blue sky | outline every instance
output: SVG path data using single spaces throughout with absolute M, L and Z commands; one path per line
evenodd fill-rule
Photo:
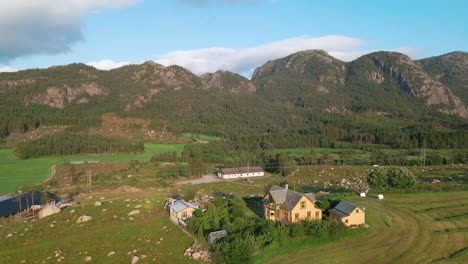
M 467 51 L 468 43 L 468 1 L 395 0 L 391 1 L 349 0 L 322 1 L 317 0 L 91 0 L 18 0 L 0 2 L 0 71 L 40 68 L 77 62 L 86 63 L 102 69 L 109 69 L 130 63 L 152 60 L 166 65 L 179 64 L 198 74 L 222 69 L 234 71 L 248 76 L 253 69 L 270 59 L 279 58 L 300 50 L 320 48 L 326 50 L 333 56 L 346 61 L 351 60 L 363 54 L 377 50 L 389 50 L 402 52 L 415 59 L 442 54 L 456 50 Z

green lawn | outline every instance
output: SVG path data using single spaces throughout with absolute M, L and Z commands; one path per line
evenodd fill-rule
M 139 264 L 150 263 L 200 263 L 183 255 L 186 248 L 191 245 L 194 240 L 169 221 L 167 211 L 163 209 L 164 197 L 153 194 L 147 194 L 127 195 L 132 201 L 128 201 L 124 197 L 116 199 L 108 194 L 100 194 L 96 199 L 102 195 L 106 197 L 102 206 L 96 207 L 93 200 L 81 200 L 82 205 L 64 210 L 58 214 L 32 221 L 23 221 L 15 223 L 6 219 L 0 219 L 2 243 L 0 250 L 0 263 L 58 263 L 59 257 L 65 257 L 60 263 L 88 263 L 83 260 L 87 256 L 93 257 L 91 263 L 130 263 L 134 254 L 140 257 Z M 80 224 L 75 222 L 81 215 L 88 215 L 94 217 L 91 221 Z M 130 218 L 127 214 L 139 206 L 140 213 Z M 110 251 L 116 252 L 114 256 L 107 256 Z M 14 236 L 4 239 L 10 233 Z M 113 199 L 112 203 L 108 202 L 108 198 Z M 29 251 L 26 255 L 25 248 Z M 61 251 L 57 256 L 56 251 Z
M 369 232 L 337 241 L 325 241 L 321 244 L 308 244 L 303 241 L 293 242 L 283 247 L 267 248 L 255 258 L 257 263 L 377 263 L 466 263 L 466 244 L 468 217 L 468 207 L 466 203 L 468 196 L 468 192 L 461 192 L 397 194 L 385 194 L 385 200 L 379 200 L 371 196 L 365 198 L 355 197 L 346 198 L 365 208 L 367 221 L 371 226 Z
M 186 138 L 190 138 L 193 139 L 199 137 L 199 140 L 202 141 L 215 141 L 222 140 L 222 138 L 213 136 L 200 135 L 188 133 L 184 133 L 182 136 Z
M 91 156 L 83 155 L 79 155 L 59 157 L 48 157 L 23 160 L 14 158 L 14 149 L 0 149 L 0 195 L 13 192 L 20 186 L 35 184 L 47 178 L 50 174 L 51 167 L 55 164 L 59 164 L 63 161 L 72 160 L 94 160 L 98 159 L 105 162 L 108 161 L 127 161 L 131 160 L 148 161 L 155 153 L 170 152 L 177 152 L 179 155 L 183 150 L 186 144 L 145 144 L 145 153 L 128 155 L 95 155 Z

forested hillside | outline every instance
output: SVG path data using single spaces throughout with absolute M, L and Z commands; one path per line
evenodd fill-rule
M 347 148 L 358 148 L 364 145 L 372 145 L 390 148 L 465 148 L 468 141 L 467 98 L 468 54 L 462 51 L 418 61 L 414 61 L 402 54 L 390 52 L 379 52 L 368 54 L 348 63 L 335 59 L 322 50 L 296 53 L 284 58 L 268 62 L 256 70 L 251 81 L 237 74 L 221 71 L 199 77 L 179 66 L 166 67 L 150 61 L 140 65 L 131 65 L 108 71 L 102 71 L 86 65 L 78 64 L 0 74 L 0 143 L 13 133 L 24 133 L 46 125 L 66 126 L 67 133 L 84 133 L 101 124 L 101 115 L 112 112 L 124 117 L 136 117 L 148 120 L 153 133 L 190 133 L 220 136 L 233 142 L 269 145 L 280 148 L 326 146 L 343 146 Z M 51 138 L 35 142 L 47 142 Z

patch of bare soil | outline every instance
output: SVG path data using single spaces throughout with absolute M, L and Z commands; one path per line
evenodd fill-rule
M 113 193 L 130 193 L 141 192 L 141 189 L 138 189 L 138 188 L 126 185 L 122 185 L 113 191 Z
M 177 143 L 186 143 L 188 142 L 186 138 L 178 137 L 167 131 L 166 125 L 163 121 L 159 128 L 150 128 L 150 120 L 130 117 L 121 117 L 114 113 L 107 113 L 102 115 L 102 123 L 100 128 L 92 129 L 90 133 L 100 134 L 111 137 L 125 138 L 136 141 L 149 141 Z

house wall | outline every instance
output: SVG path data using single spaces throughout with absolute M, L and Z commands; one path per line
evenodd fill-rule
M 220 172 L 219 171 L 218 175 L 220 178 L 227 179 L 233 178 L 248 177 L 255 177 L 264 176 L 264 172 L 257 172 L 237 174 L 223 174 Z
M 365 213 L 359 208 L 357 208 L 353 210 L 353 211 L 350 215 L 341 219 L 343 223 L 347 226 L 354 226 L 361 225 L 365 224 Z
M 343 224 L 349 227 L 350 226 L 356 226 L 365 224 L 365 212 L 361 210 L 363 209 L 358 208 L 354 209 L 352 213 L 348 216 L 341 218 L 333 214 L 330 214 L 331 216 L 339 221 L 343 222 Z
M 177 219 L 182 219 L 182 216 L 184 212 L 187 213 L 187 217 L 186 219 L 193 217 L 195 210 L 194 208 L 187 208 L 179 212 L 177 212 L 171 209 L 170 212 L 170 216 Z
M 317 208 L 315 204 L 309 199 L 305 196 L 303 196 L 293 209 L 291 211 L 291 215 L 290 219 L 292 223 L 294 223 L 302 221 L 309 221 L 318 220 L 322 219 L 322 213 L 321 209 Z M 304 208 L 301 208 L 301 202 L 304 202 L 305 206 Z
M 274 203 L 267 204 L 265 207 L 264 212 L 265 219 L 285 223 L 293 223 L 301 221 L 309 221 L 318 220 L 322 219 L 322 213 L 321 209 L 317 208 L 311 200 L 304 196 L 298 203 L 291 211 L 286 211 L 279 208 L 279 206 Z M 305 208 L 301 208 L 301 202 L 305 202 Z M 268 193 L 264 198 L 267 199 L 271 199 Z M 299 216 L 296 220 L 296 214 L 299 214 Z M 310 217 L 308 217 L 308 212 L 310 212 Z M 274 211 L 273 215 L 270 211 Z

